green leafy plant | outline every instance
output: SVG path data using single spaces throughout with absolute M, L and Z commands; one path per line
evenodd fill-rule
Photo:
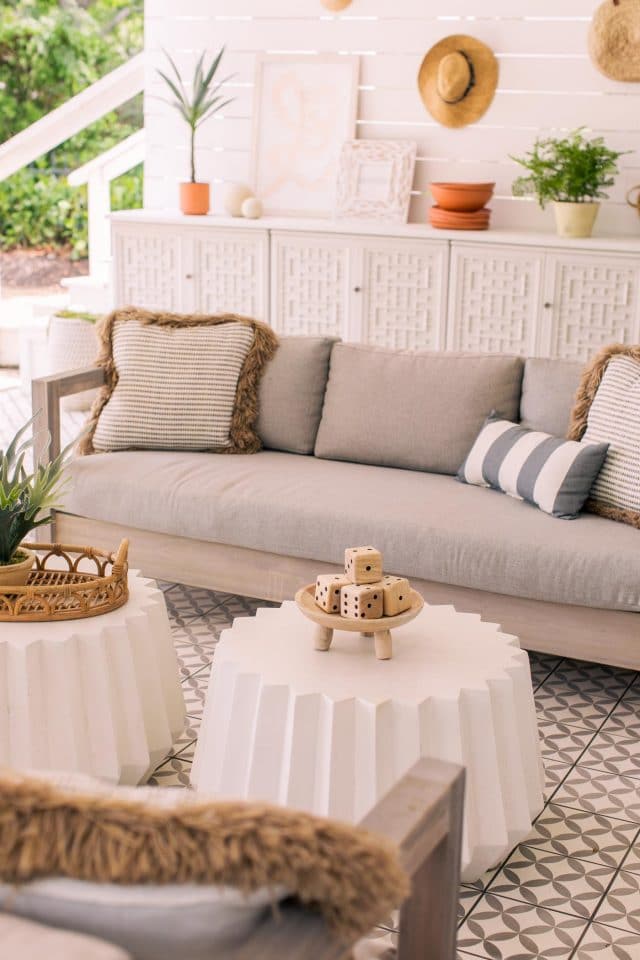
M 29 532 L 50 521 L 50 511 L 58 505 L 58 499 L 63 482 L 63 472 L 67 462 L 69 453 L 76 440 L 64 449 L 59 455 L 46 465 L 38 465 L 30 474 L 24 466 L 27 453 L 33 446 L 34 438 L 23 439 L 36 417 L 29 420 L 16 434 L 6 450 L 0 452 L 0 566 L 17 562 L 24 558 L 18 548 Z
M 535 195 L 542 209 L 549 201 L 572 202 L 589 202 L 607 197 L 606 189 L 613 185 L 615 176 L 618 172 L 617 160 L 623 153 L 609 149 L 601 136 L 590 140 L 584 136 L 584 128 L 579 128 L 563 139 L 549 138 L 536 140 L 532 150 L 522 158 L 510 157 L 530 172 L 514 181 L 512 190 L 515 196 Z
M 191 182 L 196 182 L 195 161 L 195 144 L 196 132 L 201 125 L 232 102 L 234 98 L 223 99 L 221 88 L 232 77 L 226 77 L 223 81 L 214 82 L 225 49 L 224 45 L 215 56 L 207 71 L 204 67 L 204 51 L 201 55 L 196 66 L 193 79 L 191 97 L 187 94 L 184 84 L 174 61 L 168 53 L 164 51 L 175 76 L 175 80 L 162 70 L 157 71 L 176 99 L 166 101 L 178 111 L 190 128 L 190 160 Z

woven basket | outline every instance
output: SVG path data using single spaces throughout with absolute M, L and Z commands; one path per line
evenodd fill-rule
M 26 586 L 0 586 L 0 621 L 23 622 L 70 620 L 100 615 L 123 606 L 128 599 L 128 540 L 123 540 L 115 554 L 105 552 L 95 548 L 55 544 L 23 543 L 24 547 L 36 553 L 36 561 Z

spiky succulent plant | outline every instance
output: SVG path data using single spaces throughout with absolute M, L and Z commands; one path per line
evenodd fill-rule
M 59 505 L 58 500 L 63 482 L 63 472 L 75 441 L 64 449 L 56 458 L 44 465 L 37 465 L 30 473 L 25 466 L 25 460 L 34 443 L 34 436 L 23 439 L 34 421 L 34 416 L 18 431 L 6 450 L 0 450 L 0 564 L 9 564 L 16 561 L 19 545 L 32 530 L 50 521 L 50 510 Z
M 221 92 L 222 86 L 232 77 L 227 77 L 219 82 L 215 80 L 225 49 L 224 45 L 215 56 L 209 68 L 205 70 L 203 52 L 198 60 L 194 73 L 191 95 L 188 94 L 176 64 L 167 51 L 164 51 L 175 77 L 172 77 L 160 69 L 158 73 L 168 86 L 175 99 L 166 101 L 178 111 L 190 128 L 190 154 L 191 182 L 196 182 L 195 163 L 195 143 L 196 133 L 201 124 L 231 103 L 234 98 L 223 99 Z

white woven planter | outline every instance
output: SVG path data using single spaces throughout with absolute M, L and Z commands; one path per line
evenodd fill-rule
M 95 363 L 98 351 L 98 343 L 95 324 L 85 320 L 53 315 L 50 320 L 47 343 L 48 352 L 47 365 L 49 373 L 63 372 L 90 366 Z M 90 390 L 63 399 L 62 404 L 66 410 L 85 410 L 90 407 L 96 394 L 96 390 Z

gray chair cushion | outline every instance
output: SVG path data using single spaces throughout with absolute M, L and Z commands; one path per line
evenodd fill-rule
M 320 421 L 328 373 L 330 353 L 337 338 L 325 337 L 301 337 L 281 337 L 279 346 L 273 358 L 265 367 L 259 390 L 259 413 L 257 432 L 265 448 L 303 454 L 312 454 Z
M 461 484 L 452 477 L 340 462 L 267 451 L 246 458 L 193 453 L 132 451 L 81 458 L 71 465 L 72 483 L 66 497 L 66 509 L 71 513 L 147 530 L 341 564 L 346 545 L 371 542 L 383 551 L 388 572 L 520 597 L 619 610 L 640 611 L 640 532 L 630 527 L 586 513 L 573 521 L 556 520 L 531 506 L 497 492 Z
M 85 935 L 78 938 L 88 949 L 72 952 L 74 934 L 69 934 L 68 953 L 45 949 L 45 942 L 40 942 L 41 952 L 30 955 L 36 960 L 123 960 L 131 955 L 137 960 L 223 960 L 228 956 L 229 948 L 247 938 L 270 911 L 273 898 L 267 890 L 246 897 L 237 890 L 194 885 L 138 886 L 92 883 L 62 878 L 52 878 L 22 884 L 18 887 L 0 884 L 0 906 L 4 901 L 12 913 L 46 924 L 79 931 Z M 11 954 L 3 952 L 2 929 L 0 925 L 0 956 L 9 960 Z M 29 954 L 15 954 L 15 960 L 27 960 Z
M 0 913 L 0 957 L 4 960 L 132 960 L 131 955 L 115 945 L 78 933 L 56 929 L 16 917 Z
M 333 349 L 325 401 L 315 449 L 317 457 L 451 474 L 455 474 L 469 451 L 485 419 L 494 411 L 511 420 L 517 419 L 524 362 L 521 358 L 508 356 L 391 351 L 365 345 L 339 343 Z
M 566 437 L 571 412 L 584 365 L 580 362 L 552 359 L 535 358 L 528 358 L 525 364 L 520 407 L 520 417 L 523 427 L 548 433 L 558 437 Z

